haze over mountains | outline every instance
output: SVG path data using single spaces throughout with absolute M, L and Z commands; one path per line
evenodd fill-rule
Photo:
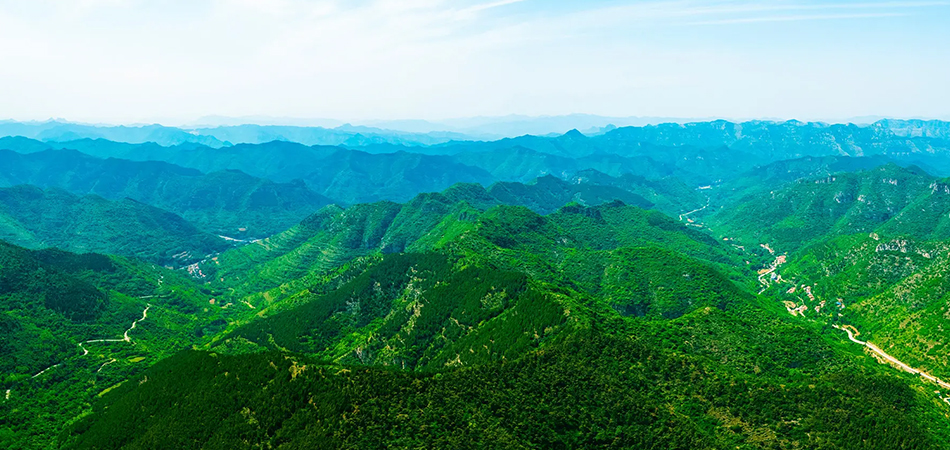
M 512 128 L 574 124 L 562 133 L 474 140 L 505 124 L 471 121 L 439 133 L 413 122 L 396 132 L 381 128 L 226 125 L 188 129 L 169 127 L 100 127 L 62 123 L 0 123 L 0 206 L 0 446 L 7 448 L 484 448 L 950 448 L 950 367 L 946 321 L 950 235 L 950 122 L 887 119 L 864 125 L 765 121 L 672 123 L 599 129 L 596 118 L 571 116 L 543 121 L 506 121 Z
M 663 123 L 685 123 L 693 120 L 665 118 L 613 117 L 579 114 L 564 116 L 534 117 L 513 115 L 501 117 L 483 117 L 437 121 L 415 120 L 377 120 L 361 121 L 356 125 L 333 119 L 301 119 L 258 117 L 235 118 L 215 116 L 204 117 L 178 127 L 154 125 L 135 125 L 112 127 L 55 120 L 26 122 L 0 121 L 0 134 L 24 136 L 44 140 L 72 140 L 78 138 L 103 138 L 131 143 L 152 142 L 169 145 L 185 142 L 197 142 L 215 146 L 225 143 L 261 143 L 273 140 L 286 140 L 311 145 L 365 145 L 369 143 L 402 143 L 408 145 L 428 145 L 455 140 L 492 140 L 529 134 L 537 135 L 562 134 L 572 129 L 595 131 L 620 126 L 639 126 Z
M 950 83 L 950 1 L 689 0 L 675 1 L 374 0 L 182 1 L 83 0 L 0 3 L 0 450 L 619 449 L 668 450 L 950 450 Z
M 188 125 L 170 126 L 147 124 L 112 126 L 69 122 L 61 119 L 23 122 L 0 120 L 0 136 L 22 136 L 45 141 L 67 141 L 88 138 L 133 143 L 153 142 L 167 146 L 185 143 L 197 143 L 214 147 L 245 143 L 263 143 L 276 140 L 297 142 L 307 145 L 331 145 L 364 146 L 372 144 L 393 144 L 411 146 L 427 146 L 453 141 L 475 140 L 488 141 L 527 135 L 543 136 L 564 134 L 573 129 L 580 130 L 586 134 L 602 134 L 619 127 L 646 127 L 667 124 L 683 124 L 709 122 L 714 119 L 694 119 L 647 117 L 608 117 L 584 114 L 536 117 L 513 115 L 501 117 L 482 117 L 437 121 L 413 120 L 378 120 L 362 121 L 356 125 L 336 120 L 322 119 L 311 120 L 258 117 L 241 118 L 211 117 L 201 118 Z M 897 130 L 903 127 L 914 130 L 927 129 L 923 124 L 930 123 L 932 127 L 941 121 L 923 119 L 891 120 L 885 117 L 861 117 L 841 122 L 835 121 L 821 123 L 853 123 L 863 126 L 877 124 Z M 945 137 L 947 131 L 931 130 L 940 133 Z

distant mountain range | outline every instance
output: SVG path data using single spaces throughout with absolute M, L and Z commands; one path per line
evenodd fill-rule
M 714 183 L 751 168 L 777 161 L 808 156 L 883 156 L 909 164 L 916 164 L 935 174 L 950 173 L 950 161 L 945 156 L 950 150 L 947 122 L 881 121 L 869 126 L 835 125 L 795 122 L 753 122 L 737 123 L 717 121 L 713 122 L 618 128 L 601 135 L 587 136 L 577 131 L 550 137 L 528 136 L 487 142 L 465 141 L 413 147 L 382 143 L 348 149 L 340 146 L 308 146 L 287 141 L 237 145 L 223 149 L 191 143 L 168 147 L 155 144 L 133 144 L 92 139 L 44 143 L 51 148 L 69 148 L 102 158 L 113 157 L 138 160 L 160 160 L 208 172 L 226 169 L 238 169 L 254 176 L 285 182 L 300 178 L 319 191 L 330 186 L 316 178 L 325 178 L 317 162 L 337 152 L 353 149 L 373 154 L 406 152 L 437 156 L 454 156 L 456 162 L 488 171 L 496 181 L 527 181 L 549 173 L 564 176 L 589 167 L 614 176 L 631 173 L 655 178 L 674 175 L 687 183 L 699 185 Z M 15 138 L 3 138 L 0 147 L 26 152 L 43 148 L 42 144 Z M 421 191 L 445 189 L 446 185 L 415 191 L 398 200 L 404 200 Z M 417 158 L 422 169 L 428 160 L 405 154 L 402 158 Z
M 165 146 L 172 146 L 184 144 L 198 144 L 216 148 L 242 143 L 258 144 L 277 140 L 303 143 L 307 145 L 343 145 L 356 147 L 374 144 L 390 144 L 411 146 L 430 145 L 457 140 L 470 140 L 476 137 L 461 133 L 439 131 L 416 133 L 361 126 L 343 125 L 333 128 L 272 125 L 241 125 L 206 128 L 181 128 L 158 125 L 122 126 L 98 126 L 57 121 L 31 122 L 0 121 L 0 136 L 21 136 L 44 141 L 57 142 L 85 139 L 105 139 L 113 141 L 137 144 L 150 142 Z
M 950 447 L 950 340 L 946 326 L 950 310 L 950 122 L 886 119 L 864 125 L 758 121 L 612 125 L 597 117 L 479 119 L 452 125 L 466 130 L 571 129 L 481 141 L 464 132 L 400 132 L 330 123 L 334 129 L 278 125 L 244 126 L 221 119 L 202 128 L 74 126 L 66 123 L 0 124 L 21 135 L 0 137 L 0 448 L 422 448 L 933 449 Z M 423 131 L 431 123 L 390 124 Z
M 0 189 L 0 238 L 11 243 L 32 248 L 55 247 L 75 252 L 99 252 L 138 257 L 162 264 L 180 266 L 200 260 L 229 248 L 230 244 L 223 239 L 200 230 L 180 217 L 149 205 L 128 199 L 113 201 L 94 195 L 80 197 L 58 189 L 43 190 L 34 186 L 20 185 L 13 187 Z
M 337 145 L 349 147 L 364 147 L 374 145 L 397 145 L 411 147 L 422 147 L 458 141 L 491 141 L 528 135 L 539 136 L 557 136 L 576 129 L 590 136 L 602 135 L 618 128 L 630 128 L 670 130 L 678 126 L 692 129 L 714 123 L 731 123 L 739 126 L 735 136 L 735 140 L 741 140 L 742 129 L 751 130 L 761 128 L 760 124 L 778 124 L 805 125 L 820 128 L 829 127 L 824 123 L 807 123 L 796 121 L 748 121 L 738 122 L 667 118 L 610 117 L 576 114 L 575 115 L 542 117 L 514 116 L 461 119 L 432 122 L 420 120 L 388 121 L 369 121 L 360 125 L 325 120 L 317 121 L 321 126 L 294 125 L 290 119 L 283 123 L 263 118 L 256 124 L 235 119 L 215 118 L 197 121 L 200 125 L 175 127 L 156 124 L 115 126 L 83 124 L 56 120 L 37 122 L 0 121 L 0 136 L 21 136 L 49 142 L 59 142 L 83 139 L 102 139 L 135 144 L 150 142 L 165 146 L 185 144 L 200 144 L 215 148 L 242 143 L 259 144 L 277 140 L 295 142 L 307 145 Z M 856 119 L 857 127 L 883 129 L 903 137 L 930 137 L 946 139 L 950 137 L 947 122 L 938 120 L 864 119 Z M 659 140 L 650 140 L 654 143 L 663 143 Z
M 527 135 L 540 135 L 563 134 L 575 128 L 596 134 L 618 127 L 655 125 L 663 123 L 685 123 L 699 121 L 692 119 L 661 117 L 611 117 L 586 114 L 571 114 L 559 116 L 540 116 L 512 115 L 496 117 L 479 117 L 429 121 L 422 120 L 384 121 L 368 121 L 367 125 L 383 128 L 426 133 L 438 131 L 451 131 L 487 139 L 494 139 Z
M 436 120 L 376 120 L 350 121 L 361 126 L 379 129 L 422 134 L 443 132 L 456 133 L 483 140 L 490 140 L 527 135 L 542 135 L 562 134 L 573 129 L 580 129 L 586 134 L 601 134 L 617 127 L 638 127 L 668 123 L 682 124 L 731 119 L 711 117 L 702 118 L 630 116 L 626 117 L 585 114 L 569 114 L 550 116 L 536 116 L 518 115 L 478 117 Z M 235 127 L 246 124 L 275 125 L 286 125 L 302 127 L 344 128 L 350 126 L 346 121 L 327 119 L 305 119 L 258 116 L 246 117 L 230 117 L 211 116 L 201 118 L 188 125 L 183 125 L 185 129 L 228 127 Z M 817 121 L 829 123 L 868 125 L 889 118 L 882 116 L 861 116 L 848 118 L 824 118 Z M 923 122 L 950 119 L 944 118 L 921 119 L 915 118 L 907 121 Z M 775 119 L 777 123 L 783 120 Z
M 235 170 L 225 170 L 204 174 L 196 170 L 157 161 L 132 161 L 112 158 L 100 159 L 72 150 L 46 150 L 24 154 L 0 149 L 0 187 L 22 184 L 30 184 L 45 188 L 56 187 L 81 195 L 92 194 L 115 200 L 128 198 L 176 213 L 207 231 L 242 239 L 249 237 L 264 237 L 284 230 L 316 210 L 333 201 L 314 192 L 301 183 L 278 183 L 254 177 Z
M 184 143 L 194 143 L 216 147 L 224 145 L 221 141 L 213 137 L 196 135 L 179 128 L 162 126 L 157 124 L 137 126 L 98 126 L 57 121 L 35 122 L 25 122 L 4 121 L 0 123 L 0 136 L 20 136 L 45 141 L 68 141 L 80 139 L 105 139 L 119 142 L 138 143 L 154 142 L 163 145 L 176 145 Z
M 711 119 L 660 117 L 613 117 L 588 114 L 571 114 L 554 116 L 538 116 L 516 115 L 479 117 L 433 120 L 359 120 L 347 121 L 332 119 L 311 119 L 259 116 L 237 117 L 207 116 L 179 126 L 186 129 L 234 128 L 247 124 L 256 124 L 264 126 L 287 126 L 313 128 L 344 129 L 348 127 L 418 134 L 429 134 L 450 133 L 467 136 L 481 140 L 491 140 L 530 134 L 539 135 L 562 134 L 575 128 L 594 133 L 614 127 L 654 125 L 662 123 L 681 123 L 694 122 Z

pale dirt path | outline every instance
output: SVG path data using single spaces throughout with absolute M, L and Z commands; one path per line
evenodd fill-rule
M 146 319 L 148 310 L 151 308 L 152 304 L 147 304 L 140 319 L 134 321 L 131 325 L 123 334 L 123 338 L 119 339 L 98 339 L 83 341 L 77 345 L 83 350 L 83 354 L 80 356 L 86 356 L 89 352 L 84 345 L 89 343 L 108 342 L 126 342 L 133 343 L 128 333 L 135 328 L 138 323 Z M 42 370 L 31 377 L 36 378 L 42 375 L 48 371 L 61 365 L 64 363 L 59 363 Z M 113 360 L 100 367 L 99 371 L 101 371 L 104 366 L 116 361 Z
M 707 196 L 707 203 L 701 208 L 695 210 L 680 214 L 679 216 L 679 220 L 682 221 L 684 220 L 684 217 L 687 217 L 692 214 L 705 210 L 710 204 L 711 199 Z
M 62 365 L 62 363 L 60 363 L 49 367 L 32 376 L 32 378 L 36 378 L 50 370 Z
M 130 328 L 126 330 L 123 336 L 124 341 L 128 342 L 132 342 L 129 337 L 128 333 L 134 329 L 139 322 L 144 321 L 147 317 L 147 313 L 151 306 L 151 304 L 147 304 L 146 308 L 143 311 L 142 317 L 131 324 Z
M 834 323 L 833 327 L 837 329 L 844 330 L 847 334 L 850 341 L 864 346 L 869 349 L 880 358 L 903 371 L 917 375 L 926 380 L 936 384 L 945 389 L 950 389 L 950 383 L 944 381 L 928 373 L 912 367 L 905 363 L 890 355 L 874 344 L 869 342 L 863 341 L 856 338 L 860 333 L 856 328 L 850 325 L 840 326 Z M 779 264 L 773 264 L 769 271 L 760 275 L 759 278 L 760 283 L 766 284 L 763 279 L 764 276 L 770 274 L 776 270 Z M 795 315 L 796 310 L 791 308 L 786 304 L 786 308 L 790 314 Z M 945 401 L 950 405 L 950 396 Z M 762 294 L 767 286 L 759 293 Z
M 138 323 L 146 319 L 148 310 L 151 308 L 152 304 L 147 304 L 144 310 L 141 318 L 133 322 L 129 328 L 123 333 L 123 338 L 119 339 L 96 339 L 84 341 L 78 344 L 78 345 L 84 352 L 82 356 L 86 356 L 89 352 L 83 345 L 90 343 L 109 342 L 127 342 L 132 343 L 131 339 L 128 335 L 130 331 L 134 329 Z
M 117 361 L 116 359 L 112 358 L 110 360 L 100 366 L 100 368 L 95 372 L 97 373 L 101 372 L 102 369 L 106 366 L 113 363 Z
M 862 345 L 868 348 L 879 357 L 896 366 L 900 369 L 909 373 L 918 375 L 929 381 L 937 384 L 945 389 L 950 389 L 950 384 L 940 379 L 918 369 L 912 367 L 908 365 L 888 354 L 872 343 L 864 341 L 858 340 L 852 330 L 855 327 L 848 325 L 842 327 L 835 324 L 833 327 L 839 329 L 844 330 L 848 335 L 849 340 Z

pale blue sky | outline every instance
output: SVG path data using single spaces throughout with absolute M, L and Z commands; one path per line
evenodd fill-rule
M 866 115 L 950 117 L 950 1 L 674 1 L 409 0 L 405 1 L 207 0 L 148 1 L 142 0 L 0 0 L 0 118 L 35 119 L 61 117 L 73 120 L 124 123 L 144 121 L 183 122 L 207 115 L 361 119 L 427 119 L 506 114 L 553 115 L 576 113 L 627 116 L 835 119 Z

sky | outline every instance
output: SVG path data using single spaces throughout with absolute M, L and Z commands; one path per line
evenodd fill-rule
M 356 122 L 374 119 L 441 119 L 477 116 L 595 114 L 607 116 L 765 118 L 811 120 L 832 120 L 866 116 L 950 118 L 950 1 L 802 1 L 426 0 L 0 0 L 0 119 L 37 120 L 56 118 L 95 123 L 187 123 L 209 115 L 240 117 L 332 118 Z

